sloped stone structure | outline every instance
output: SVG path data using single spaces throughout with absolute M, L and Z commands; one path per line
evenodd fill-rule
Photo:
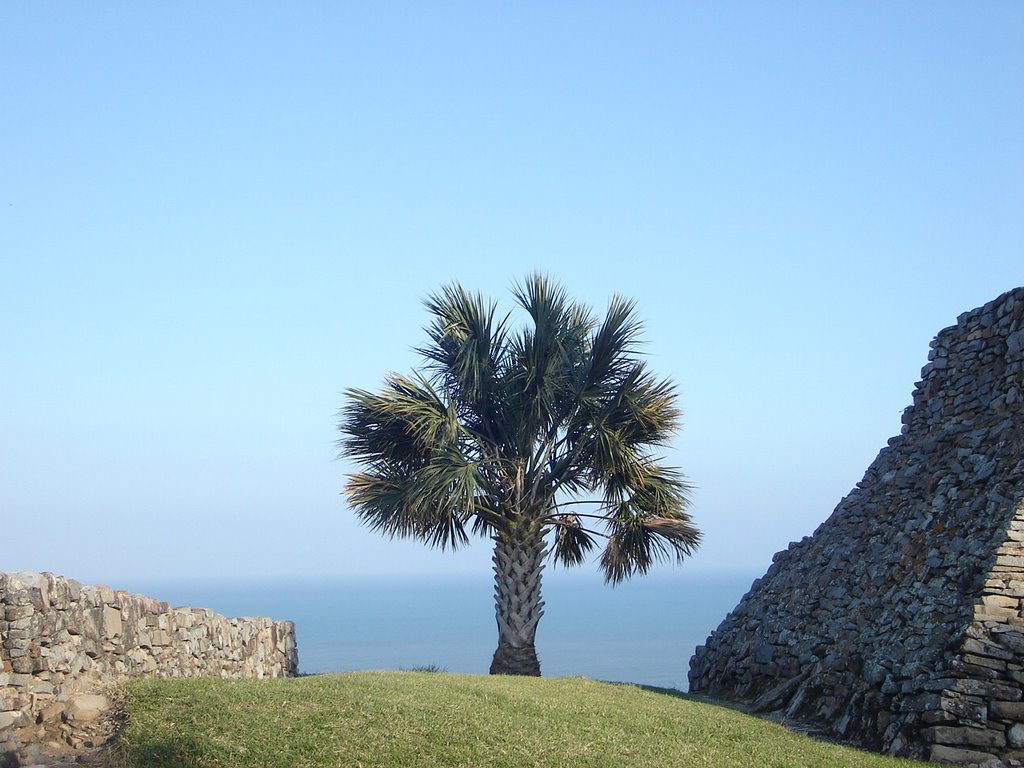
M 780 718 L 810 723 L 846 741 L 889 753 L 966 764 L 1024 764 L 1024 327 L 1024 288 L 1018 288 L 971 312 L 937 335 L 908 409 L 904 412 L 902 434 L 889 440 L 857 486 L 813 534 L 774 556 L 772 566 L 692 657 L 690 691 L 737 701 Z
M 101 722 L 111 704 L 104 695 L 108 686 L 129 677 L 278 677 L 296 674 L 298 666 L 294 623 L 263 618 L 226 618 L 207 609 L 172 608 L 165 602 L 100 586 L 85 585 L 50 573 L 0 573 L 0 766 L 28 764 L 70 748 L 91 747 L 105 735 Z

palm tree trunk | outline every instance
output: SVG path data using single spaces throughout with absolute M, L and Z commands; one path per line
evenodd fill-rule
M 535 637 L 537 625 L 543 613 L 543 603 L 541 599 L 541 573 L 544 567 L 543 560 L 546 553 L 542 534 L 535 534 L 522 541 L 501 534 L 495 538 L 494 557 L 496 616 L 499 638 L 490 669 L 490 674 L 503 674 L 540 676 L 540 666 L 535 647 Z

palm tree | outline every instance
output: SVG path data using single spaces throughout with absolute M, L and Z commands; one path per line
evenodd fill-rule
M 433 319 L 427 328 L 429 343 L 419 350 L 426 367 L 409 377 L 391 373 L 380 393 L 351 389 L 341 413 L 339 449 L 362 468 L 348 478 L 346 493 L 357 515 L 370 527 L 392 537 L 412 537 L 443 549 L 467 545 L 471 533 L 492 539 L 498 643 L 490 669 L 491 674 L 540 675 L 534 635 L 542 614 L 541 575 L 547 557 L 567 566 L 578 565 L 603 542 L 600 566 L 607 582 L 615 584 L 669 557 L 680 562 L 698 546 L 701 537 L 687 512 L 687 484 L 679 471 L 662 465 L 652 449 L 664 445 L 677 428 L 679 416 L 672 383 L 654 377 L 639 358 L 640 321 L 636 320 L 633 301 L 614 296 L 602 321 L 596 320 L 590 309 L 568 299 L 563 289 L 542 275 L 533 275 L 516 287 L 513 294 L 532 322 L 515 330 L 508 316 L 496 322 L 496 305 L 452 283 L 424 301 Z

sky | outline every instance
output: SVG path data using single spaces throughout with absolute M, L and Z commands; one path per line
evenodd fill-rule
M 455 554 L 384 538 L 358 525 L 340 493 L 351 465 L 336 457 L 337 417 L 346 388 L 377 388 L 389 371 L 413 371 L 427 318 L 422 298 L 452 280 L 512 307 L 510 287 L 539 270 L 600 312 L 616 292 L 634 299 L 644 320 L 650 367 L 676 382 L 685 425 L 665 457 L 694 484 L 691 512 L 705 543 L 685 565 L 657 577 L 687 579 L 718 571 L 764 572 L 774 554 L 824 521 L 898 428 L 933 337 L 961 314 L 1024 282 L 1024 4 L 1017 2 L 703 2 L 6 3 L 0 9 L 0 571 L 47 570 L 83 581 L 426 578 L 482 574 L 491 564 L 486 540 Z

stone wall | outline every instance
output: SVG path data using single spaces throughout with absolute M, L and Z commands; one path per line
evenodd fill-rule
M 965 763 L 1024 761 L 1024 619 L 1021 612 L 1024 585 L 1024 288 L 1018 288 L 971 312 L 936 337 L 910 407 L 904 412 L 902 434 L 890 440 L 855 488 L 815 532 L 774 557 L 772 566 L 691 658 L 690 691 L 738 701 L 778 718 L 811 723 L 841 739 L 894 754 Z
M 48 573 L 0 573 L 0 754 L 22 752 L 22 761 L 30 760 L 42 745 L 54 750 L 62 743 L 73 747 L 91 746 L 89 724 L 100 715 L 104 688 L 127 677 L 281 677 L 298 672 L 294 624 L 262 618 L 226 618 L 206 609 L 172 608 L 167 603 L 101 586 L 88 586 Z

